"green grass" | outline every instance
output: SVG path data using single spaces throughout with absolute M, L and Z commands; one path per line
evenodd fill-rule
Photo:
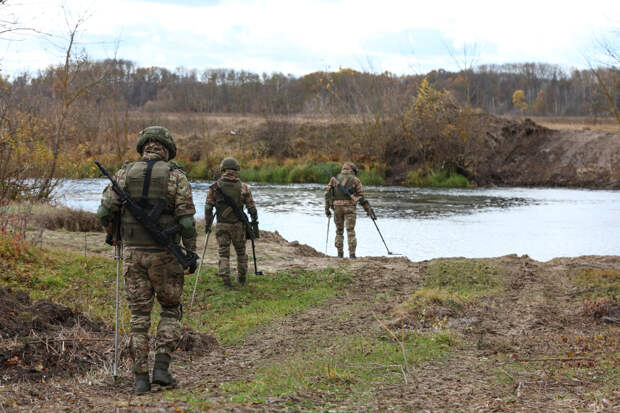
M 340 270 L 332 269 L 317 271 L 296 271 L 256 277 L 251 274 L 246 286 L 229 289 L 224 287 L 214 275 L 215 267 L 203 270 L 198 286 L 196 301 L 191 314 L 185 314 L 184 322 L 197 330 L 213 334 L 222 345 L 232 345 L 240 342 L 246 336 L 260 327 L 274 320 L 319 304 L 326 299 L 340 292 L 349 279 L 349 275 Z M 92 319 L 102 319 L 109 324 L 113 322 L 116 266 L 115 261 L 104 257 L 92 256 L 57 250 L 41 250 L 9 241 L 0 244 L 0 253 L 2 260 L 0 267 L 0 285 L 27 291 L 33 300 L 46 299 L 65 305 L 82 312 Z M 121 275 L 121 332 L 128 329 L 129 311 L 124 300 L 125 293 Z M 183 302 L 187 310 L 191 298 L 195 275 L 186 276 Z M 157 303 L 151 323 L 155 326 L 159 319 Z
M 483 260 L 467 259 L 439 259 L 431 262 L 427 265 L 424 272 L 425 280 L 423 286 L 415 291 L 408 299 L 394 308 L 393 313 L 398 314 L 406 314 L 413 310 L 424 312 L 425 308 L 429 306 L 444 306 L 459 310 L 469 303 L 475 302 L 478 298 L 494 294 L 502 290 L 501 269 Z
M 450 292 L 456 295 L 462 300 L 468 301 L 497 292 L 501 287 L 500 268 L 483 260 L 469 259 L 443 259 L 441 260 L 435 260 L 428 264 L 425 271 L 426 278 L 425 287 L 439 289 Z
M 587 290 L 584 296 L 597 297 L 617 298 L 620 297 L 620 272 L 612 269 L 588 268 L 578 269 L 574 274 L 573 278 L 575 285 L 582 289 Z
M 189 325 L 198 330 L 203 330 L 215 335 L 219 342 L 224 345 L 234 345 L 242 341 L 244 337 L 270 322 L 288 315 L 298 313 L 309 307 L 318 305 L 323 301 L 339 293 L 351 277 L 341 270 L 331 269 L 316 271 L 296 271 L 260 276 L 249 275 L 247 284 L 230 289 L 223 286 L 220 279 L 215 276 L 215 268 L 209 268 L 201 274 L 196 300 L 192 313 L 185 318 Z M 193 275 L 186 277 L 185 296 L 190 298 L 195 279 Z
M 409 171 L 404 185 L 411 187 L 426 187 L 449 188 L 466 188 L 470 186 L 470 183 L 465 176 L 459 174 L 454 172 L 443 170 L 426 173 L 420 170 L 416 171 Z
M 79 254 L 63 250 L 40 250 L 36 248 L 25 246 L 23 252 L 19 255 L 10 255 L 4 247 L 5 243 L 0 241 L 0 255 L 3 261 L 0 265 L 0 285 L 29 293 L 33 301 L 44 299 L 68 306 L 83 313 L 92 320 L 101 319 L 109 324 L 113 323 L 114 315 L 115 284 L 116 264 L 113 260 L 103 257 Z M 122 305 L 120 330 L 124 331 L 128 329 L 129 312 L 126 305 Z
M 251 182 L 263 182 L 283 184 L 296 183 L 318 183 L 327 184 L 330 178 L 326 171 L 332 175 L 336 175 L 340 172 L 342 163 L 331 162 L 317 163 L 307 162 L 302 164 L 267 165 L 259 167 L 243 168 L 241 171 L 241 180 Z M 383 185 L 385 182 L 385 173 L 384 168 L 380 168 L 375 166 L 366 170 L 360 170 L 359 177 L 364 185 Z
M 300 343 L 298 352 L 265 360 L 244 379 L 220 384 L 218 391 L 227 393 L 230 401 L 234 403 L 250 403 L 263 404 L 269 397 L 285 398 L 291 395 L 301 399 L 291 403 L 290 407 L 306 409 L 311 409 L 335 407 L 338 402 L 348 398 L 358 405 L 373 401 L 376 387 L 404 382 L 400 366 L 404 365 L 403 354 L 400 346 L 387 335 L 368 336 L 357 334 L 351 334 L 331 336 L 327 334 L 321 338 Z M 449 330 L 423 334 L 410 334 L 405 337 L 404 346 L 409 367 L 413 369 L 415 365 L 426 361 L 443 357 L 460 342 Z M 203 408 L 200 394 L 180 390 L 167 396 L 172 399 L 188 401 L 196 407 Z M 309 394 L 313 394 L 312 399 L 304 398 Z

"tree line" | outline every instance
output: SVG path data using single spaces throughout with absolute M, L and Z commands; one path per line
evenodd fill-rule
M 414 96 L 420 83 L 425 77 L 434 89 L 449 91 L 461 104 L 479 108 L 493 114 L 520 114 L 544 116 L 609 116 L 609 97 L 600 89 L 599 80 L 604 81 L 616 106 L 620 100 L 620 68 L 613 66 L 590 70 L 566 69 L 556 65 L 541 63 L 527 63 L 492 65 L 481 65 L 472 69 L 455 72 L 438 69 L 424 75 L 397 75 L 390 73 L 371 73 L 345 69 L 334 72 L 316 72 L 301 76 L 286 75 L 281 73 L 262 74 L 228 69 L 208 69 L 201 71 L 194 69 L 179 68 L 172 70 L 160 67 L 138 67 L 131 60 L 109 60 L 81 63 L 89 68 L 81 71 L 81 76 L 94 78 L 106 73 L 96 87 L 89 90 L 91 104 L 109 106 L 113 100 L 115 107 L 152 112 L 169 112 L 275 114 L 282 115 L 340 113 L 344 114 L 375 113 L 386 108 L 396 110 Z M 37 73 L 23 73 L 11 79 L 13 98 L 25 104 L 43 104 L 53 98 L 57 84 L 57 74 L 61 67 L 50 67 Z

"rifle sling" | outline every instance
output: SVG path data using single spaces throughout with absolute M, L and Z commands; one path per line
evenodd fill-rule
M 243 223 L 247 223 L 248 219 L 244 212 L 240 210 L 231 198 L 222 191 L 220 187 L 216 184 L 213 185 L 216 185 L 216 191 L 222 198 L 225 204 L 229 206 L 232 210 L 237 218 Z
M 150 187 L 151 181 L 152 170 L 156 162 L 160 160 L 157 159 L 147 160 L 147 165 L 140 201 L 141 206 L 147 207 L 148 203 L 148 195 Z

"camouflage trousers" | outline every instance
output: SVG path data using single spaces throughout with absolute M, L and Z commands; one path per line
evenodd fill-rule
M 124 274 L 127 299 L 131 313 L 130 326 L 131 324 L 130 352 L 133 363 L 133 369 L 135 373 L 143 373 L 148 371 L 149 336 L 151 324 L 151 314 L 155 296 L 161 306 L 160 318 L 155 338 L 156 354 L 162 353 L 170 355 L 177 347 L 180 335 L 182 313 L 181 298 L 184 282 L 184 275 L 183 268 L 173 255 L 168 250 L 135 248 L 129 247 L 124 250 Z
M 218 264 L 218 274 L 224 282 L 230 282 L 230 244 L 232 243 L 235 249 L 237 257 L 237 272 L 239 277 L 245 277 L 248 266 L 248 257 L 246 253 L 246 236 L 244 227 L 242 222 L 232 224 L 230 223 L 217 223 L 215 230 L 216 237 L 218 244 L 219 261 Z
M 336 229 L 335 245 L 339 253 L 343 251 L 344 237 L 344 230 L 346 226 L 347 234 L 348 249 L 350 255 L 355 254 L 357 243 L 355 232 L 356 216 L 356 206 L 338 206 L 337 204 L 334 208 L 334 221 Z

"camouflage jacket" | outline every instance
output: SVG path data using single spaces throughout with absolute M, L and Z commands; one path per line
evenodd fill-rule
M 253 221 L 258 221 L 256 205 L 251 193 L 249 186 L 241 181 L 241 193 L 240 198 L 241 204 L 245 206 Z M 216 194 L 217 182 L 210 186 L 207 195 L 205 207 L 205 218 L 207 222 L 213 219 L 213 208 L 216 204 Z M 219 178 L 221 179 L 236 182 L 240 180 L 238 172 L 228 170 Z
M 183 228 L 182 233 L 183 243 L 187 249 L 196 250 L 196 241 L 195 224 L 193 216 L 195 213 L 195 206 L 193 200 L 191 187 L 185 174 L 172 163 L 168 183 L 168 202 L 167 209 L 172 211 L 176 220 L 181 222 Z M 108 185 L 103 192 L 102 196 L 101 205 L 97 214 L 101 223 L 104 227 L 108 227 L 111 223 L 113 216 L 120 212 L 120 202 L 116 193 L 111 189 L 111 185 Z M 125 185 L 125 176 L 131 162 L 127 162 L 115 173 L 114 178 L 122 189 Z M 155 151 L 148 151 L 148 145 L 143 154 L 142 160 L 162 159 L 162 154 Z M 193 234 L 190 227 L 193 227 Z
M 354 199 L 347 199 L 343 200 L 335 199 L 334 194 L 339 183 L 344 185 L 344 182 L 340 182 L 334 177 L 331 178 L 327 186 L 325 194 L 325 207 L 328 208 L 332 206 L 355 206 L 358 201 L 362 206 L 365 202 L 365 199 L 363 191 L 363 187 L 361 181 L 357 176 L 352 176 L 353 181 L 350 186 L 350 191 Z M 351 175 L 353 172 L 351 169 L 343 167 L 341 174 Z

